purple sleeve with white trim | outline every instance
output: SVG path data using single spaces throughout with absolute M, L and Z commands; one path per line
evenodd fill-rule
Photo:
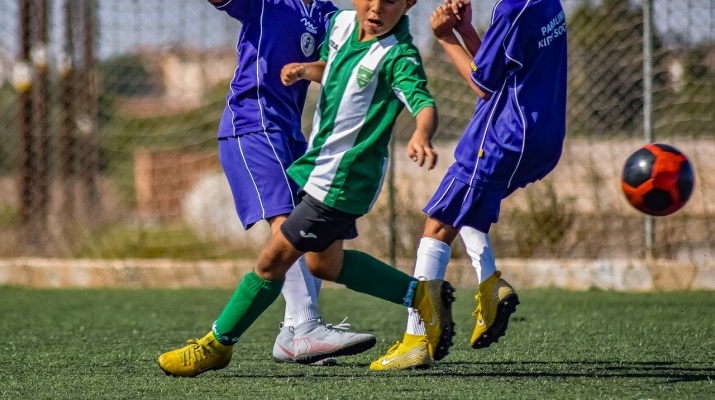
M 524 50 L 524 45 L 519 39 L 519 25 L 512 22 L 509 15 L 500 14 L 498 8 L 495 12 L 494 20 L 485 35 L 480 48 L 474 58 L 472 65 L 472 79 L 475 84 L 489 93 L 499 90 L 505 79 L 523 66 Z
M 227 12 L 226 13 L 230 16 L 244 23 L 254 17 L 259 9 L 259 2 L 255 0 L 227 0 L 222 2 L 213 4 L 216 9 Z

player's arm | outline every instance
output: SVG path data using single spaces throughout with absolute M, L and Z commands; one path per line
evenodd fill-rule
M 454 29 L 456 22 L 456 18 L 451 8 L 444 6 L 436 9 L 433 13 L 430 21 L 433 32 L 439 43 L 444 49 L 462 76 L 469 84 L 473 91 L 475 91 L 480 98 L 487 100 L 491 99 L 491 94 L 483 90 L 473 83 L 471 75 L 472 56 L 464 49 L 454 33 Z
M 254 18 L 261 9 L 258 7 L 262 4 L 257 0 L 207 0 L 210 4 L 218 10 L 226 12 L 230 16 L 238 20 L 244 24 Z
M 477 53 L 481 44 L 481 40 L 478 34 L 472 24 L 472 8 L 470 0 L 445 0 L 445 5 L 451 9 L 456 18 L 454 29 L 459 35 L 461 38 L 465 48 L 471 57 L 474 57 Z
M 309 80 L 313 82 L 320 83 L 322 79 L 323 73 L 326 65 L 326 61 L 321 60 L 309 63 L 291 63 L 284 66 L 281 71 L 281 81 L 285 86 L 289 86 L 302 79 Z
M 437 128 L 438 120 L 436 109 L 430 105 L 420 110 L 416 116 L 416 128 L 407 146 L 407 153 L 409 157 L 421 167 L 426 163 L 428 170 L 433 169 L 438 161 L 438 155 L 436 151 L 433 147 L 431 141 L 435 134 Z

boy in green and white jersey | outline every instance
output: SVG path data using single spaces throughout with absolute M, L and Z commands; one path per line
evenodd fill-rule
M 443 280 L 420 281 L 362 252 L 343 249 L 343 240 L 357 237 L 355 221 L 370 210 L 379 192 L 384 176 L 389 141 L 397 115 L 406 105 L 417 120 L 416 130 L 408 144 L 408 155 L 421 166 L 434 167 L 437 159 L 430 141 L 436 129 L 437 119 L 434 103 L 426 87 L 426 79 L 417 49 L 412 45 L 406 13 L 417 0 L 352 0 L 357 10 L 338 13 L 331 21 L 320 62 L 286 65 L 281 72 L 282 83 L 289 85 L 301 79 L 321 81 L 323 85 L 307 153 L 295 162 L 287 172 L 304 190 L 302 200 L 272 237 L 259 256 L 256 268 L 245 277 L 209 333 L 201 339 L 190 341 L 188 346 L 165 353 L 159 359 L 159 365 L 168 375 L 195 376 L 209 370 L 223 369 L 230 364 L 233 346 L 244 332 L 279 295 L 287 270 L 303 254 L 311 272 L 315 277 L 343 284 L 353 290 L 416 309 L 425 321 L 431 356 L 437 361 L 447 355 L 454 333 L 451 311 L 453 287 Z M 294 359 L 300 363 L 311 363 L 322 358 L 354 354 L 365 349 L 352 349 L 352 353 L 323 351 L 309 342 L 294 343 Z
M 388 144 L 396 118 L 405 106 L 417 119 L 417 129 L 408 148 L 411 156 L 421 158 L 423 151 L 428 160 L 428 168 L 432 168 L 436 160 L 429 141 L 436 126 L 434 102 L 426 87 L 426 79 L 418 50 L 413 46 L 406 15 L 401 17 L 389 34 L 367 40 L 360 41 L 357 17 L 358 11 L 341 11 L 331 19 L 326 42 L 322 47 L 321 62 L 306 64 L 291 64 L 284 69 L 284 83 L 293 83 L 297 74 L 290 75 L 290 68 L 317 68 L 327 62 L 322 78 L 322 89 L 315 116 L 308 151 L 289 168 L 288 173 L 308 194 L 330 207 L 352 214 L 366 214 L 372 206 L 380 190 L 388 157 Z

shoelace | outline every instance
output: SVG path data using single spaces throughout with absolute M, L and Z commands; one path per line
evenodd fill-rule
M 400 341 L 396 341 L 387 351 L 385 354 L 385 357 L 387 357 L 392 354 L 392 353 L 398 349 L 401 343 Z
M 477 308 L 472 314 L 472 316 L 479 318 L 479 314 L 481 313 L 481 307 L 480 298 L 481 294 L 477 294 L 475 297 L 476 300 L 478 304 Z
M 351 326 L 351 324 L 345 322 L 349 318 L 347 317 L 346 316 L 342 322 L 336 325 L 330 324 L 324 324 L 325 328 L 331 330 L 348 330 Z M 321 321 L 322 323 L 322 318 Z M 341 333 L 343 332 L 338 332 Z
M 182 362 L 184 366 L 190 365 L 192 362 L 191 358 L 193 354 L 193 359 L 197 362 L 208 357 L 212 352 L 208 346 L 201 344 L 199 338 L 190 340 L 186 342 L 192 346 L 187 346 L 181 356 Z

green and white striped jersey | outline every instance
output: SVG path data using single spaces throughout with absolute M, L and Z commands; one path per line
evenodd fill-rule
M 387 166 L 389 141 L 397 117 L 405 106 L 415 116 L 425 107 L 435 104 L 426 86 L 427 81 L 418 50 L 412 43 L 408 19 L 405 15 L 390 32 L 375 39 L 361 42 L 357 40 L 358 24 L 355 11 L 343 11 L 333 15 L 320 58 L 327 61 L 307 153 L 292 164 L 287 173 L 309 194 L 334 209 L 353 214 L 365 214 L 370 210 L 380 192 Z

